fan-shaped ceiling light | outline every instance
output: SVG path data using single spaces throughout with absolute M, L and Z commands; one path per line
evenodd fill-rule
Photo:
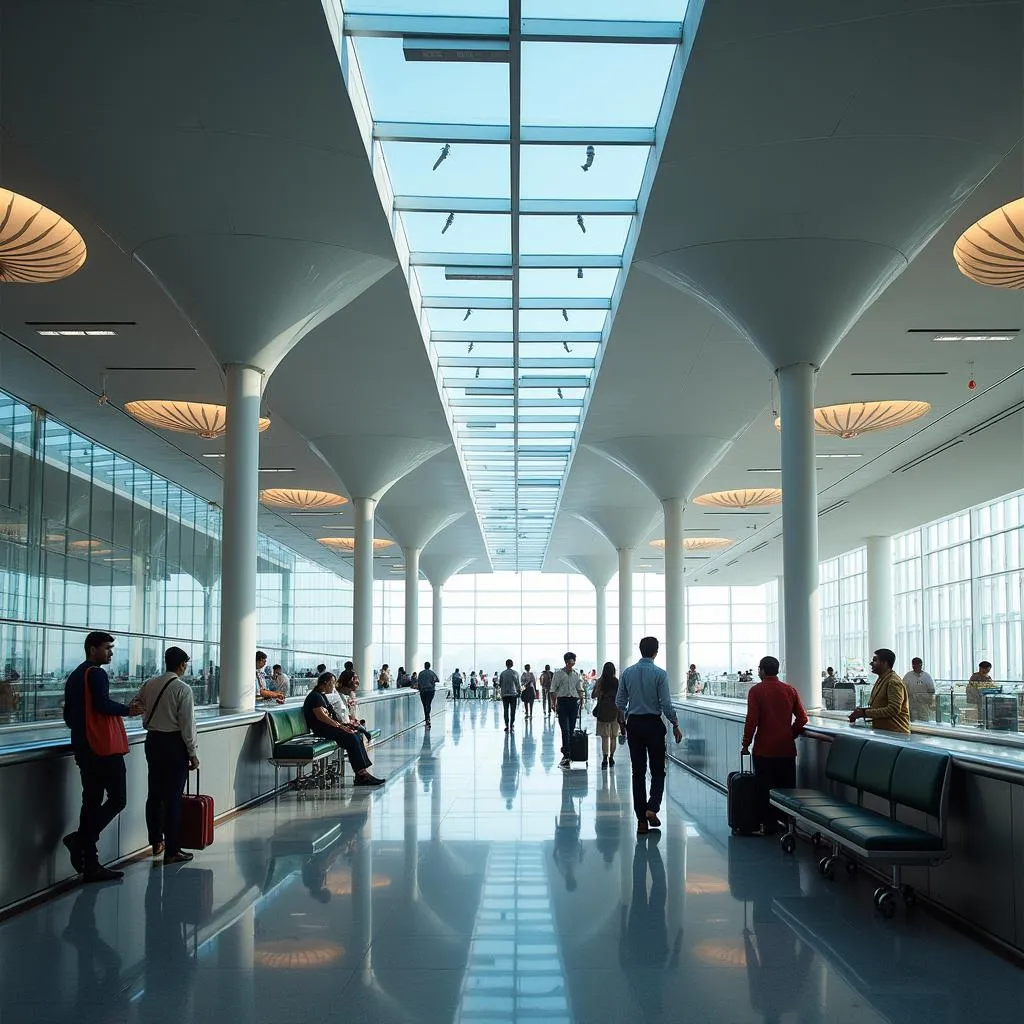
M 355 547 L 355 537 L 346 536 L 344 537 L 331 537 L 319 538 L 319 542 L 327 547 L 342 551 L 354 551 Z M 374 550 L 381 550 L 393 545 L 393 541 L 381 538 L 376 538 L 372 541 Z
M 748 488 L 710 492 L 694 498 L 694 503 L 699 505 L 735 509 L 741 509 L 774 505 L 780 504 L 782 497 L 782 491 L 777 488 Z
M 815 434 L 834 436 L 844 439 L 856 438 L 864 433 L 900 427 L 925 415 L 931 407 L 929 402 L 910 400 L 887 400 L 853 403 L 821 407 L 814 409 Z M 781 430 L 781 418 L 776 418 L 775 423 L 776 429 Z
M 688 537 L 683 540 L 683 549 L 691 551 L 707 551 L 724 549 L 733 543 L 733 539 L 721 537 Z M 665 541 L 662 537 L 649 542 L 651 546 L 660 550 L 665 550 Z
M 348 499 L 339 494 L 317 490 L 286 488 L 269 488 L 260 491 L 260 500 L 266 507 L 291 511 L 313 511 L 333 508 L 346 504 Z
M 126 403 L 124 408 L 127 413 L 146 425 L 160 429 L 194 434 L 205 439 L 216 439 L 226 432 L 227 412 L 226 406 L 214 404 L 165 400 L 141 400 Z M 271 420 L 262 416 L 259 421 L 259 432 L 269 429 Z
M 986 215 L 966 230 L 958 239 L 953 248 L 954 259 L 961 273 L 979 284 L 1008 289 L 1024 290 L 1024 198 L 1020 198 Z
M 109 555 L 114 552 L 108 545 L 108 543 L 97 539 L 80 539 L 69 542 L 69 549 L 75 552 L 87 552 L 94 555 Z
M 61 216 L 25 196 L 0 188 L 0 283 L 46 283 L 59 280 L 73 274 L 84 264 L 87 254 L 85 242 L 79 232 Z

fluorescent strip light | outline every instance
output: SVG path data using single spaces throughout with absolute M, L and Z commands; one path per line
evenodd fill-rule
M 445 267 L 445 279 L 449 281 L 506 281 L 511 282 L 513 278 L 511 267 L 496 267 L 490 268 L 482 266 L 476 267 L 455 267 Z
M 507 40 L 497 39 L 449 39 L 408 37 L 403 40 L 403 49 L 405 60 L 410 61 L 453 63 L 510 63 L 510 48 Z
M 864 457 L 862 453 L 816 453 L 816 458 L 827 459 L 851 459 Z
M 297 471 L 294 467 L 260 467 L 258 471 L 261 473 L 289 473 Z
M 208 459 L 221 459 L 226 457 L 226 453 L 202 453 L 202 457 Z

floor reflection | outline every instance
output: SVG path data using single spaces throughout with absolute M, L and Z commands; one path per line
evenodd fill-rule
M 630 809 L 629 766 L 556 768 L 556 724 L 540 715 L 517 734 L 503 735 L 499 704 L 465 700 L 462 707 L 373 750 L 387 786 L 373 792 L 348 788 L 298 801 L 289 796 L 257 806 L 219 827 L 215 843 L 186 868 L 164 869 L 148 861 L 130 866 L 122 884 L 75 890 L 0 924 L 0 1021 L 7 1024 L 111 1022 L 173 1024 L 234 1020 L 288 1024 L 335 1016 L 347 1023 L 517 1021 L 658 1023 L 677 1020 L 803 1024 L 984 1020 L 1016 1023 L 1024 996 L 1024 973 L 927 916 L 880 922 L 866 897 L 870 880 L 842 878 L 830 885 L 817 876 L 809 850 L 788 859 L 773 842 L 729 836 L 722 796 L 672 768 L 661 830 L 638 840 Z

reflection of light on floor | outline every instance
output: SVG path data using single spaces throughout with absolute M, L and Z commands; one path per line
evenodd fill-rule
M 325 887 L 333 896 L 347 896 L 352 894 L 352 880 L 350 871 L 333 871 L 328 873 L 325 882 Z M 387 876 L 375 874 L 372 880 L 372 889 L 388 888 L 392 880 Z
M 259 966 L 275 969 L 299 969 L 321 967 L 344 958 L 345 950 L 341 945 L 333 943 L 286 940 L 259 942 L 254 950 L 254 963 Z
M 693 953 L 696 958 L 707 965 L 723 967 L 746 968 L 746 956 L 744 947 L 739 940 L 709 940 L 700 941 L 693 949 Z
M 686 880 L 685 890 L 687 894 L 696 895 L 721 894 L 729 891 L 729 886 L 727 880 L 718 876 L 699 874 L 688 874 Z

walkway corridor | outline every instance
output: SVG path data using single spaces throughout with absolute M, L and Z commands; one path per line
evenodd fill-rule
M 189 866 L 163 869 L 146 861 L 130 866 L 123 883 L 75 889 L 0 926 L 0 1021 L 4 1024 L 129 1022 L 297 1024 L 377 1022 L 662 1022 L 829 1024 L 1017 1022 L 1024 1004 L 1024 972 L 925 914 L 883 922 L 871 910 L 868 879 L 820 881 L 807 845 L 786 859 L 774 841 L 728 836 L 722 796 L 671 767 L 662 833 L 637 841 L 629 800 L 629 766 L 625 748 L 613 770 L 601 773 L 592 748 L 589 768 L 562 772 L 556 765 L 556 724 L 540 716 L 504 735 L 499 704 L 465 701 L 436 717 L 432 732 L 414 731 L 375 750 L 376 768 L 390 781 L 379 791 L 345 789 L 299 801 L 291 794 L 241 815 L 217 829 L 216 842 Z

